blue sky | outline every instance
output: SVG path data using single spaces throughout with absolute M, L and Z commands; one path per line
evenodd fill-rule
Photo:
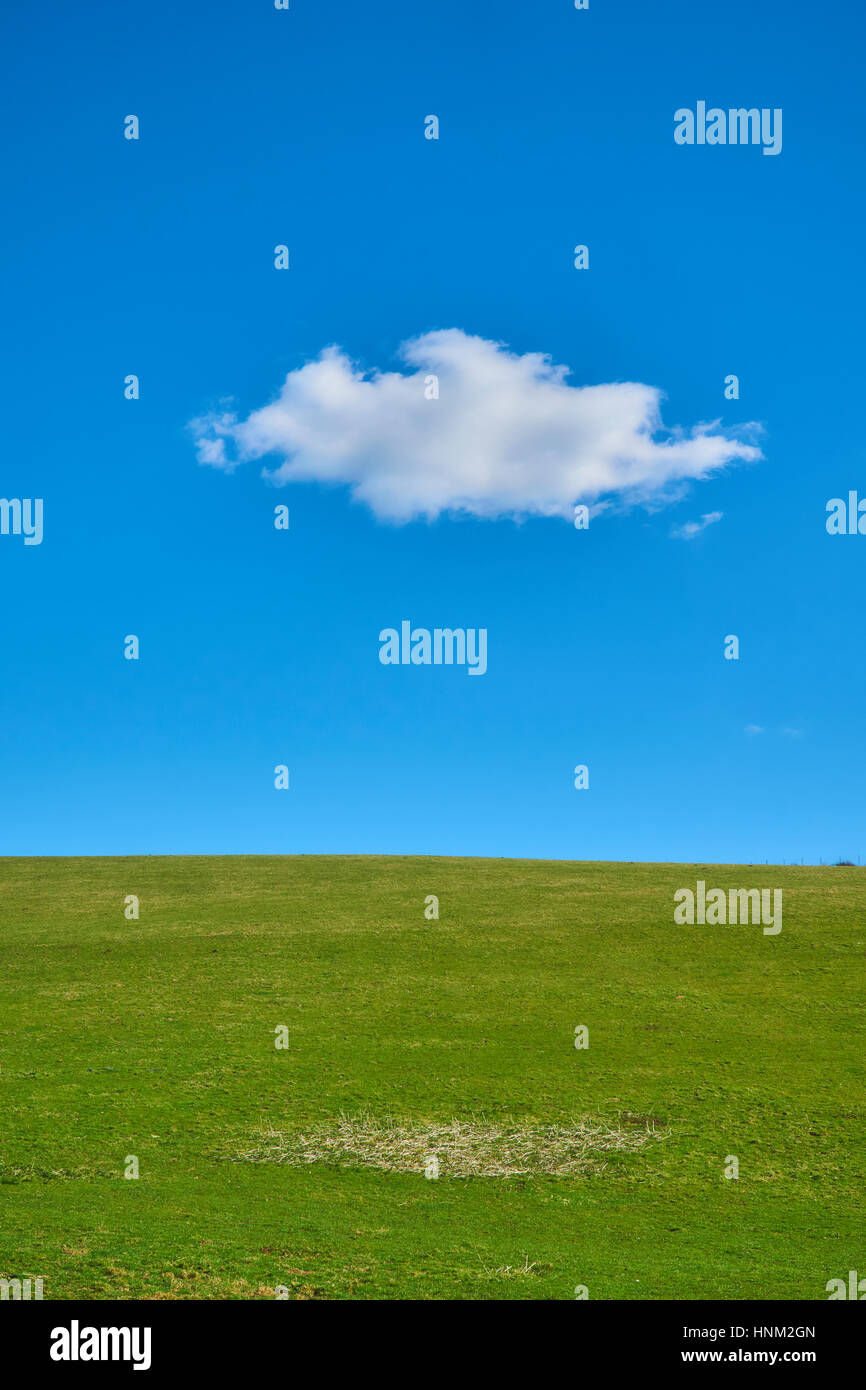
M 863 854 L 863 537 L 827 536 L 826 501 L 866 485 L 862 439 L 862 46 L 866 21 L 855 3 L 592 0 L 586 13 L 567 2 L 293 3 L 192 3 L 11 5 L 5 23 L 0 92 L 6 141 L 2 282 L 6 418 L 1 495 L 45 499 L 43 544 L 0 535 L 4 612 L 0 850 L 4 854 L 245 853 L 426 853 L 585 859 L 813 862 Z M 731 438 L 748 422 L 761 423 L 761 462 L 737 462 L 645 506 L 620 496 L 581 533 L 560 516 L 383 519 L 346 485 L 309 479 L 277 488 L 261 476 L 281 458 L 249 459 L 231 472 L 199 464 L 189 421 L 230 405 L 241 421 L 277 397 L 284 380 L 334 343 L 363 371 L 406 372 L 401 343 L 446 328 L 567 365 L 571 387 L 633 382 L 660 389 L 665 426 L 714 421 Z M 784 149 L 676 146 L 673 112 L 697 102 L 784 110 Z M 400 623 L 488 629 L 488 670 L 381 665 L 378 635 Z M 471 416 L 451 454 L 470 472 L 477 463 Z M 689 541 L 670 532 L 715 511 L 723 517 Z M 274 245 L 290 246 L 291 270 L 274 270 Z M 123 638 L 140 636 L 140 661 L 123 660 Z M 273 530 L 276 504 L 290 506 L 290 531 Z M 590 270 L 573 269 L 575 244 L 590 246 Z M 140 116 L 140 140 L 122 138 L 126 114 Z M 124 400 L 126 374 L 140 376 L 141 399 Z M 723 660 L 723 639 L 738 634 L 740 660 Z M 290 790 L 274 790 L 275 765 L 290 767 Z M 440 117 L 440 140 L 423 139 L 427 114 Z M 577 763 L 589 765 L 590 789 L 572 787 Z M 739 375 L 740 399 L 723 399 L 727 374 Z

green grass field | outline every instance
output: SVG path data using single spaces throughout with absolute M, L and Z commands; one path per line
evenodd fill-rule
M 368 857 L 0 859 L 0 1277 L 43 1277 L 45 1298 L 273 1298 L 279 1285 L 293 1298 L 572 1299 L 579 1284 L 595 1299 L 826 1299 L 826 1281 L 866 1267 L 864 1215 L 864 960 L 866 956 L 866 871 L 850 868 L 696 866 Z M 438 1179 L 386 1167 L 402 1130 L 418 1149 L 457 1121 L 479 1171 L 496 1163 L 496 1133 L 517 1131 L 536 1147 L 535 1167 L 517 1176 L 455 1176 L 443 1160 Z M 674 926 L 673 893 L 700 877 L 713 887 L 783 887 L 784 928 L 773 938 L 757 927 Z M 546 1170 L 546 1137 L 587 1121 L 624 1139 L 563 1177 Z M 355 1157 L 337 1149 L 310 1163 L 279 1162 L 303 1139 L 337 1135 L 341 1114 L 355 1136 Z M 440 920 L 424 919 L 428 894 L 439 896 Z M 125 920 L 124 899 L 139 896 L 140 919 Z M 574 1048 L 576 1025 L 589 1028 L 589 1048 Z M 138 1157 L 139 1179 L 124 1178 L 127 1155 Z M 729 1154 L 739 1158 L 739 1179 L 723 1176 Z M 278 1026 L 289 1027 L 289 1048 L 274 1047 Z

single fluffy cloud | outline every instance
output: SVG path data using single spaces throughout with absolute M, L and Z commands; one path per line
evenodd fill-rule
M 274 456 L 281 461 L 262 474 L 276 485 L 308 480 L 345 485 L 381 519 L 400 522 L 450 511 L 486 518 L 528 515 L 570 517 L 575 503 L 619 496 L 628 502 L 662 500 L 676 495 L 687 481 L 706 477 L 730 463 L 758 460 L 760 449 L 711 423 L 666 430 L 661 422 L 660 389 L 631 381 L 580 387 L 567 383 L 568 369 L 540 353 L 513 354 L 501 344 L 451 329 L 427 332 L 401 345 L 407 372 L 362 371 L 337 347 L 326 348 L 317 359 L 288 374 L 276 399 L 241 419 L 227 410 L 191 422 L 201 463 L 231 471 L 239 463 Z
M 721 520 L 723 516 L 723 512 L 715 511 L 703 515 L 699 521 L 691 521 L 672 529 L 671 536 L 676 538 L 691 539 L 709 526 Z

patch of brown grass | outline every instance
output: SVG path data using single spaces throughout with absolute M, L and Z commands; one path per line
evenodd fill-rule
M 388 1172 L 424 1174 L 431 1157 L 438 1160 L 440 1178 L 504 1178 L 537 1175 L 571 1177 L 599 1171 L 605 1166 L 601 1156 L 614 1152 L 635 1152 L 652 1140 L 666 1137 L 653 1123 L 620 1125 L 590 1118 L 575 1119 L 566 1125 L 497 1124 L 478 1120 L 441 1123 L 401 1122 L 343 1115 L 335 1122 L 299 1132 L 263 1128 L 258 1144 L 235 1155 L 241 1162 L 301 1165 L 320 1163 L 372 1168 Z

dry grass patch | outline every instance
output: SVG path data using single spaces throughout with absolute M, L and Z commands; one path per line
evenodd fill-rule
M 478 1256 L 485 1278 L 516 1278 L 528 1276 L 543 1277 L 551 1268 L 550 1264 L 540 1265 L 537 1261 L 530 1262 L 527 1254 L 524 1258 L 524 1265 L 512 1266 L 508 1265 L 495 1268 L 491 1268 L 484 1264 L 483 1260 Z
M 301 1132 L 263 1129 L 258 1144 L 235 1155 L 240 1161 L 298 1166 L 319 1163 L 403 1173 L 425 1173 L 435 1157 L 439 1176 L 457 1178 L 481 1177 L 498 1178 L 540 1175 L 570 1177 L 603 1170 L 605 1153 L 637 1151 L 651 1140 L 667 1137 L 650 1122 L 638 1129 L 632 1124 L 626 1127 L 584 1117 L 563 1125 L 496 1124 L 478 1120 L 441 1123 L 414 1123 L 341 1115 L 337 1121 Z

